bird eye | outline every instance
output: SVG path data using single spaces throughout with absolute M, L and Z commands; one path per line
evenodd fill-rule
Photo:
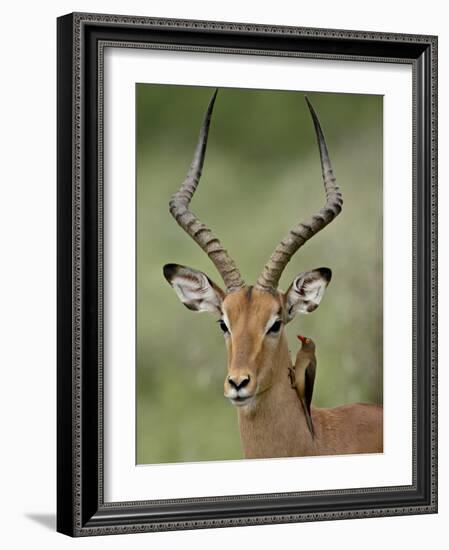
M 278 321 L 275 321 L 268 331 L 267 334 L 274 334 L 278 333 L 281 327 L 281 323 L 282 324 L 280 320 L 276 320 Z
M 225 322 L 221 319 L 218 322 L 220 327 L 223 332 L 224 333 L 228 333 L 229 331 L 227 326 Z

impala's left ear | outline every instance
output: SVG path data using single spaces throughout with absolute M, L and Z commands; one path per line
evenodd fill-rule
M 330 269 L 326 268 L 317 268 L 317 269 L 299 274 L 294 280 L 285 295 L 287 316 L 287 322 L 293 319 L 297 313 L 301 313 L 306 314 L 312 312 L 317 308 L 321 301 L 325 290 L 331 279 L 332 273 Z

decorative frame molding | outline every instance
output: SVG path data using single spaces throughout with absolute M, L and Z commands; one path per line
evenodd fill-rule
M 432 36 L 291 27 L 76 13 L 58 18 L 58 513 L 57 530 L 72 536 L 83 536 L 166 530 L 189 529 L 429 513 L 437 512 L 437 38 Z M 284 56 L 411 64 L 413 71 L 413 381 L 413 484 L 409 486 L 186 499 L 111 503 L 105 503 L 103 497 L 103 344 L 102 340 L 103 280 L 103 142 L 103 50 L 107 45 L 117 47 L 148 48 L 233 54 Z

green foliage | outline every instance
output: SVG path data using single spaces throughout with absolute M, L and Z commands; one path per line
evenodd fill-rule
M 137 90 L 137 463 L 150 463 L 232 459 L 241 458 L 236 412 L 223 396 L 223 385 L 226 369 L 226 355 L 222 335 L 212 316 L 195 314 L 183 307 L 161 274 L 163 264 L 173 262 L 204 270 L 218 285 L 222 283 L 211 261 L 177 225 L 168 212 L 168 201 L 185 177 L 195 147 L 199 129 L 212 89 L 138 84 Z M 382 116 L 382 96 L 308 93 L 322 123 L 334 169 L 344 197 L 343 213 L 295 255 L 283 274 L 280 287 L 286 289 L 298 272 L 325 265 L 333 270 L 333 279 L 319 309 L 311 315 L 297 317 L 287 328 L 293 355 L 299 347 L 295 334 L 311 335 L 317 343 L 318 368 L 314 402 L 316 406 L 330 406 L 355 401 L 382 402 Z M 220 89 L 215 106 L 203 176 L 191 206 L 203 222 L 212 227 L 239 266 L 245 281 L 253 284 L 275 246 L 294 223 L 322 207 L 324 199 L 318 150 L 311 119 L 302 92 L 290 92 Z

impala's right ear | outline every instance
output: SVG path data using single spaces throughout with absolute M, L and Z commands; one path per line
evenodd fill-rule
M 185 306 L 191 310 L 201 312 L 205 311 L 221 315 L 221 305 L 225 295 L 224 291 L 204 274 L 200 271 L 184 266 L 176 264 L 166 264 L 163 268 L 163 275 L 175 291 L 178 297 Z

